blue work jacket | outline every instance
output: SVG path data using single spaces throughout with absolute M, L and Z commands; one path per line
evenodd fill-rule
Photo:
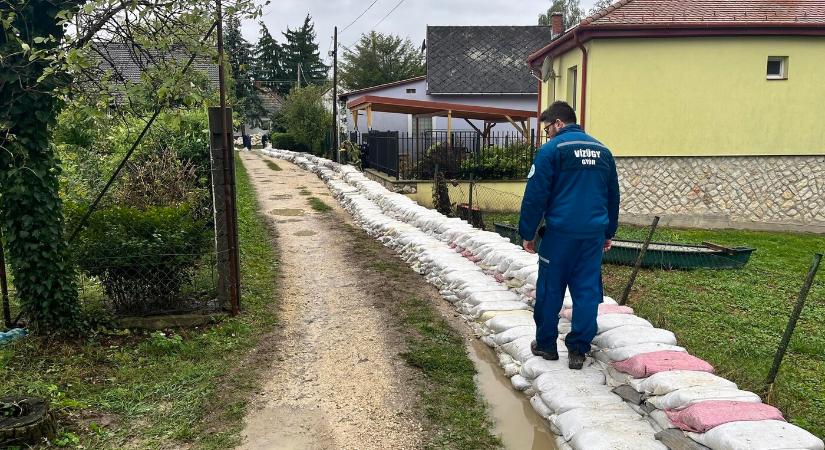
M 585 133 L 579 125 L 573 124 L 562 128 L 556 136 L 540 148 L 531 167 L 521 207 L 519 230 L 521 237 L 526 240 L 533 240 L 543 216 L 548 233 L 578 239 L 593 238 L 611 239 L 617 230 L 620 195 L 615 162 L 610 150 L 600 142 Z

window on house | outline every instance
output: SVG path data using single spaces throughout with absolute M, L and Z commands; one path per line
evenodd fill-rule
M 568 69 L 567 78 L 567 96 L 568 102 L 575 111 L 577 107 L 577 65 Z
M 416 93 L 416 89 L 414 88 L 408 88 L 407 90 L 406 88 L 406 93 L 409 94 L 414 94 Z
M 787 79 L 788 60 L 788 56 L 769 56 L 767 62 L 767 79 Z

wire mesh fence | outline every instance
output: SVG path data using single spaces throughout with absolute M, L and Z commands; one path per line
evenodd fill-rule
M 109 176 L 109 171 L 101 170 L 65 179 L 61 190 L 65 199 L 67 237 L 78 227 L 80 232 L 70 243 L 70 252 L 77 272 L 80 297 L 85 307 L 103 309 L 117 316 L 141 316 L 179 313 L 217 309 L 215 237 L 208 148 L 203 147 L 203 154 L 185 155 L 162 146 L 136 155 L 126 166 L 107 194 L 85 223 L 81 224 L 81 219 L 88 210 L 91 199 Z
M 737 230 L 678 229 L 661 226 L 656 229 L 629 294 L 628 304 L 656 326 L 675 331 L 681 344 L 692 353 L 712 363 L 720 374 L 738 383 L 740 387 L 761 394 L 765 400 L 781 408 L 788 418 L 820 435 L 825 434 L 825 388 L 821 374 L 825 372 L 825 274 L 820 273 L 814 277 L 798 321 L 787 343 L 787 352 L 773 384 L 769 378 L 779 349 L 815 254 L 825 252 L 825 236 L 812 234 Z M 519 245 L 518 224 L 521 195 L 489 187 L 481 183 L 447 184 L 453 215 L 466 218 L 477 227 L 499 232 Z M 619 300 L 629 284 L 636 261 L 651 227 L 623 225 L 618 230 L 612 249 L 605 254 L 602 273 L 605 293 Z M 669 222 L 665 214 L 662 223 Z

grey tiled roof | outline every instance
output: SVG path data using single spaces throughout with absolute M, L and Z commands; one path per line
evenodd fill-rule
M 551 42 L 551 28 L 546 26 L 428 26 L 427 31 L 427 73 L 429 94 L 474 93 L 478 94 L 491 93 L 537 93 L 537 81 L 531 76 L 526 61 L 527 55 Z
M 150 57 L 131 49 L 127 43 L 96 43 L 90 53 L 91 57 L 97 61 L 100 76 L 107 72 L 111 74 L 111 80 L 118 86 L 115 91 L 120 91 L 125 83 L 136 83 L 140 81 L 140 77 L 143 69 L 152 65 L 152 61 L 176 59 L 182 67 L 192 55 L 184 51 L 175 51 L 169 54 L 161 54 L 157 52 L 151 52 Z M 193 62 L 190 70 L 196 70 L 207 73 L 212 88 L 217 88 L 219 75 L 217 64 L 212 61 L 209 56 L 197 56 Z

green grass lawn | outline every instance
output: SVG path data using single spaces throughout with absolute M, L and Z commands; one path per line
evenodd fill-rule
M 164 333 L 95 333 L 72 342 L 53 340 L 47 337 L 32 337 L 0 348 L 0 392 L 6 394 L 17 393 L 49 397 L 60 421 L 61 431 L 57 444 L 64 447 L 95 449 L 134 448 L 179 448 L 228 449 L 237 444 L 249 396 L 258 386 L 257 372 L 266 368 L 267 349 L 269 339 L 262 339 L 275 326 L 277 261 L 265 219 L 256 213 L 256 200 L 243 165 L 237 160 L 238 212 L 242 275 L 242 315 L 224 321 L 218 325 Z
M 689 271 L 641 270 L 629 302 L 638 314 L 676 333 L 680 343 L 696 355 L 714 364 L 720 374 L 738 383 L 740 387 L 760 393 L 777 347 L 814 254 L 825 251 L 825 236 L 812 234 L 727 230 L 691 230 L 660 228 L 654 236 L 653 241 L 696 243 L 708 241 L 727 246 L 749 246 L 757 249 L 744 269 L 735 270 L 697 270 Z M 815 280 L 769 401 L 779 407 L 791 421 L 810 430 L 821 437 L 825 436 L 825 266 Z M 623 266 L 604 265 L 604 278 L 607 294 L 619 298 L 632 269 Z M 484 224 L 491 230 L 494 222 L 518 225 L 518 214 L 487 213 Z M 649 230 L 644 227 L 621 226 L 616 238 L 643 240 Z

